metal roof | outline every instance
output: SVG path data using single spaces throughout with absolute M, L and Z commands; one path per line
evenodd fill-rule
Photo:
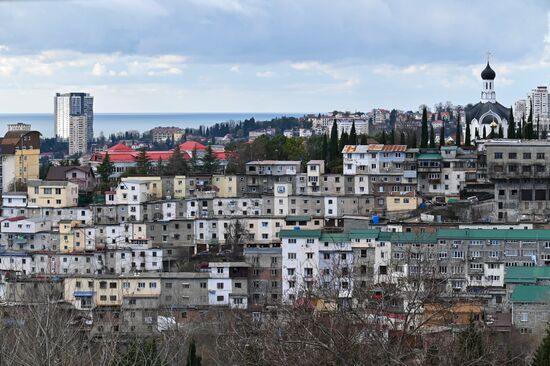
M 436 236 L 440 239 L 456 239 L 501 240 L 550 240 L 550 230 L 542 229 L 520 230 L 522 229 L 439 229 Z
M 519 285 L 514 288 L 511 298 L 511 302 L 524 303 L 546 303 L 550 302 L 550 286 L 544 285 Z
M 550 280 L 550 266 L 537 266 L 533 267 L 507 267 L 505 277 L 505 283 L 535 283 L 540 280 Z
M 307 215 L 293 215 L 295 216 L 290 215 L 292 216 L 287 216 L 285 220 L 288 221 L 309 221 L 313 218 L 311 216 Z

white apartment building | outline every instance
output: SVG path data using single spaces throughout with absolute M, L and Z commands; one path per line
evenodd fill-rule
M 93 97 L 87 93 L 57 93 L 54 98 L 55 130 L 55 134 L 58 139 L 68 140 L 70 137 L 70 133 L 71 117 L 78 116 L 85 116 L 88 142 L 93 138 Z
M 80 115 L 76 116 L 69 116 L 69 136 L 68 140 L 69 144 L 69 155 L 78 154 L 86 154 L 88 150 L 87 147 L 89 139 L 88 136 L 88 120 L 86 115 Z

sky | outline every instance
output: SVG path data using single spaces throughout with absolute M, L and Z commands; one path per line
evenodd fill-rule
M 498 100 L 507 107 L 534 87 L 550 83 L 550 1 L 544 0 L 455 0 L 154 0 L 0 0 L 0 113 L 40 113 L 53 111 L 53 96 L 55 92 L 85 91 L 95 95 L 95 112 L 324 112 L 335 110 L 366 111 L 377 107 L 416 110 L 419 105 L 450 101 L 457 105 L 479 101 L 481 82 L 479 75 L 490 51 L 491 64 L 497 73 L 495 84 Z

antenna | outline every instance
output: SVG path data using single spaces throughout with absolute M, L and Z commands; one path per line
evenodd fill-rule
M 491 55 L 491 52 L 489 51 L 486 52 L 487 56 L 487 63 L 489 63 Z

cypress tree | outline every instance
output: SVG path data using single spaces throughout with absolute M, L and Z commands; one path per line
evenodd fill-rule
M 482 136 L 483 139 L 486 139 L 487 138 L 486 131 L 486 127 L 487 126 L 483 125 Z
M 196 346 L 195 341 L 196 340 L 192 339 L 189 345 L 189 348 L 187 357 L 186 366 L 201 366 L 201 357 L 196 355 Z
M 458 113 L 457 122 L 456 132 L 455 139 L 455 143 L 457 147 L 459 147 L 461 143 L 461 130 L 460 117 L 460 113 Z
M 360 144 L 363 145 L 367 145 L 368 143 L 368 136 L 364 134 L 361 135 Z
M 384 129 L 382 132 L 381 139 L 380 143 L 385 145 L 387 142 L 386 133 Z
M 536 137 L 537 141 L 540 137 L 540 121 L 538 115 L 537 118 L 537 122 Z
M 327 160 L 328 148 L 328 142 L 327 135 L 325 134 L 323 135 L 322 148 L 322 155 L 321 159 L 326 160 Z
M 330 139 L 329 152 L 329 161 L 333 161 L 333 160 L 337 159 L 338 153 L 338 130 L 336 120 L 334 120 L 333 125 L 331 131 Z
M 425 106 L 424 106 L 422 114 L 421 135 L 421 139 L 420 148 L 427 148 L 428 146 L 429 134 L 428 130 L 427 117 L 427 110 Z
M 390 136 L 389 143 L 390 144 L 392 145 L 395 144 L 395 129 L 392 129 Z
M 411 144 L 411 148 L 417 148 L 417 136 L 415 131 L 412 135 Z
M 341 150 L 345 147 L 343 146 L 349 145 L 349 137 L 348 133 L 344 131 L 341 135 L 341 137 L 339 143 L 339 151 L 343 151 Z
M 429 148 L 435 148 L 435 134 L 434 129 L 432 124 L 430 127 L 430 135 L 429 144 Z
M 352 121 L 352 126 L 350 131 L 349 140 L 349 144 L 352 145 L 357 145 L 357 135 L 356 130 L 355 123 L 356 122 Z
M 446 146 L 445 145 L 445 130 L 444 121 L 442 121 L 442 126 L 440 130 L 440 147 Z
M 500 139 L 504 138 L 502 125 L 499 125 L 498 136 L 498 138 L 502 138 Z
M 467 146 L 471 146 L 471 137 L 470 122 L 468 121 L 466 121 L 465 142 L 466 147 Z
M 546 366 L 550 365 L 550 327 L 547 327 L 546 334 L 538 348 L 535 353 L 532 361 L 531 366 Z
M 475 133 L 475 137 L 478 141 L 480 139 L 479 130 L 476 126 Z
M 514 119 L 513 110 L 513 109 L 511 106 L 508 119 L 508 123 L 507 138 L 511 139 L 516 138 L 516 127 Z

